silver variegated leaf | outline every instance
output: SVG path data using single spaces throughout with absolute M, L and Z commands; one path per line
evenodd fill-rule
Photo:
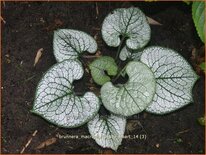
M 134 114 L 140 113 L 142 111 L 146 109 L 152 100 L 155 93 L 155 88 L 156 84 L 155 80 L 154 75 L 150 69 L 144 64 L 140 62 L 132 61 L 127 64 L 125 72 L 129 75 L 129 79 L 126 84 L 122 84 L 115 86 L 110 82 L 105 83 L 102 87 L 101 90 L 101 96 L 103 104 L 108 110 L 116 114 L 122 115 L 125 116 L 130 116 Z
M 176 110 L 188 104 L 193 101 L 192 94 L 192 88 L 198 77 L 188 62 L 179 54 L 173 50 L 161 47 L 149 47 L 143 51 L 143 53 L 141 57 L 141 61 L 147 65 L 154 73 L 157 85 L 156 86 L 156 92 L 153 100 L 150 106 L 145 110 L 152 113 L 161 114 L 165 114 Z
M 146 17 L 140 9 L 136 7 L 133 7 L 129 8 L 120 8 L 113 11 L 107 16 L 103 22 L 102 29 L 102 35 L 104 40 L 108 46 L 116 47 L 120 45 L 120 36 L 125 37 L 127 38 L 126 43 L 127 47 L 134 50 L 137 49 L 144 47 L 149 41 L 150 39 L 150 34 L 151 32 L 150 27 L 146 18 Z
M 129 49 L 125 46 L 125 48 L 124 46 L 120 52 L 120 55 L 119 56 L 120 60 L 125 61 L 127 59 L 131 59 L 139 61 L 142 53 L 142 50 L 137 50 L 133 51 Z
M 121 145 L 122 140 L 124 135 L 126 123 L 126 119 L 124 117 L 120 116 L 116 116 L 112 114 L 106 118 L 97 115 L 89 122 L 88 123 L 88 128 L 90 133 L 92 137 L 96 142 L 99 145 L 104 148 L 110 148 L 116 151 L 117 150 L 119 145 Z
M 94 93 L 90 92 L 85 93 L 84 96 L 76 96 L 73 88 L 73 84 L 72 84 L 74 80 L 79 80 L 83 75 L 84 71 L 80 62 L 72 60 L 67 60 L 62 62 L 58 63 L 49 69 L 45 74 L 38 85 L 32 112 L 36 113 L 50 122 L 59 126 L 68 128 L 75 127 L 79 126 L 87 122 L 95 116 L 99 109 L 100 105 L 98 97 Z
M 55 57 L 58 62 L 68 59 L 73 60 L 78 58 L 82 53 L 82 52 L 86 51 L 90 53 L 95 53 L 97 49 L 97 44 L 95 40 L 89 35 L 84 32 L 76 30 L 68 29 L 60 29 L 54 32 L 53 47 Z

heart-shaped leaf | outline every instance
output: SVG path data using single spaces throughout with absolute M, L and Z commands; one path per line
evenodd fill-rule
M 193 2 L 192 7 L 192 15 L 195 26 L 199 36 L 201 38 L 202 42 L 205 42 L 205 2 L 203 1 L 195 1 L 197 2 Z
M 151 104 L 146 110 L 149 112 L 159 114 L 163 114 L 171 112 L 176 110 L 188 104 L 193 101 L 192 94 L 192 90 L 193 86 L 197 79 L 197 76 L 189 64 L 183 57 L 173 50 L 161 47 L 149 47 L 143 51 L 143 53 L 141 57 L 141 61 L 147 65 L 153 72 L 155 76 L 157 84 L 156 87 L 156 92 L 153 100 Z
M 86 51 L 90 53 L 95 53 L 97 49 L 97 44 L 95 40 L 89 35 L 84 32 L 76 30 L 68 29 L 62 29 L 55 31 L 54 34 L 53 44 L 54 54 L 57 61 L 60 62 L 67 59 L 73 60 L 78 58 L 82 53 L 82 52 Z
M 108 46 L 116 47 L 120 45 L 120 36 L 128 38 L 126 42 L 127 47 L 134 50 L 137 49 L 144 47 L 149 41 L 150 39 L 150 34 L 151 32 L 150 27 L 146 18 L 146 17 L 140 9 L 135 7 L 130 7 L 132 8 L 120 8 L 115 10 L 108 15 L 103 22 L 102 29 L 102 35 L 104 40 Z
M 43 77 L 38 85 L 32 112 L 33 112 L 41 116 L 50 122 L 59 126 L 68 128 L 75 127 L 79 126 L 87 122 L 95 116 L 99 109 L 100 105 L 98 97 L 94 93 L 90 92 L 85 93 L 83 97 L 77 96 L 75 94 L 72 83 L 74 80 L 78 80 L 82 77 L 84 72 L 81 63 L 73 60 L 67 60 L 60 63 L 58 63 L 49 69 Z
M 129 78 L 128 82 L 125 84 L 123 84 L 115 86 L 110 82 L 105 83 L 102 87 L 101 90 L 101 95 L 102 101 L 105 107 L 110 111 L 116 114 L 117 114 L 125 116 L 131 116 L 131 115 L 139 113 L 148 107 L 149 104 L 152 100 L 155 93 L 155 86 L 156 84 L 154 76 L 151 70 L 144 64 L 140 62 L 133 61 L 128 63 L 126 67 L 126 73 L 128 74 Z
M 121 145 L 122 139 L 124 135 L 126 123 L 126 119 L 124 117 L 118 116 L 112 114 L 106 118 L 97 115 L 89 122 L 88 123 L 88 128 L 91 135 L 94 140 L 95 138 L 96 143 L 102 147 L 105 148 L 110 148 L 116 151 L 119 145 Z
M 97 84 L 102 85 L 107 82 L 110 81 L 110 77 L 108 76 L 115 76 L 117 73 L 118 68 L 113 58 L 108 56 L 103 56 L 99 58 L 98 58 L 92 62 L 89 66 L 89 69 L 90 67 L 92 77 Z
M 130 59 L 136 60 L 139 61 L 142 53 L 142 49 L 134 50 L 136 51 L 128 49 L 126 46 L 124 47 L 123 47 L 121 51 L 119 56 L 120 60 L 124 61 L 129 58 Z

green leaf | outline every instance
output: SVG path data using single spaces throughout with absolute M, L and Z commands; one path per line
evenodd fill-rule
M 79 56 L 85 51 L 89 52 L 90 53 L 95 53 L 97 49 L 97 44 L 95 40 L 89 35 L 84 32 L 76 30 L 68 29 L 60 29 L 54 32 L 53 47 L 55 57 L 58 62 L 60 62 L 67 59 L 72 60 L 78 59 Z
M 198 34 L 202 41 L 203 42 L 205 43 L 205 2 L 203 1 L 196 1 L 196 2 L 194 1 L 192 5 L 192 15 L 195 26 Z
M 111 114 L 111 115 L 106 118 L 96 115 L 95 118 L 88 122 L 88 128 L 91 135 L 94 140 L 95 138 L 96 143 L 102 147 L 105 148 L 110 148 L 116 151 L 119 145 L 121 145 L 121 142 L 124 135 L 126 123 L 126 119 L 125 118 L 120 116 L 116 116 Z
M 84 72 L 81 63 L 77 61 L 71 60 L 67 60 L 60 63 L 58 63 L 49 69 L 45 74 L 38 85 L 34 103 L 32 112 L 36 113 L 50 122 L 59 126 L 69 128 L 76 127 L 81 125 L 87 122 L 95 116 L 99 109 L 100 105 L 98 97 L 94 93 L 90 92 L 85 93 L 84 96 L 76 96 L 74 90 L 73 91 L 74 86 L 72 84 L 74 80 L 78 80 L 82 78 Z
M 108 56 L 103 56 L 99 58 L 98 58 L 92 62 L 89 66 L 90 70 L 91 70 L 91 74 L 93 79 L 97 84 L 102 85 L 107 82 L 111 80 L 109 76 L 115 76 L 117 73 L 118 68 L 113 58 Z M 105 72 L 106 70 L 106 74 Z
M 125 46 L 126 47 L 123 47 L 121 51 L 119 56 L 120 60 L 124 61 L 129 58 L 130 59 L 136 60 L 139 61 L 142 53 L 142 49 L 135 50 L 131 50 L 129 49 Z
M 203 62 L 200 64 L 200 68 L 205 72 L 205 62 Z
M 155 95 L 151 104 L 146 110 L 146 111 L 157 114 L 164 114 L 169 113 L 178 109 L 188 104 L 193 101 L 192 94 L 192 88 L 198 77 L 190 65 L 183 57 L 173 50 L 161 47 L 150 47 L 144 50 L 140 60 L 144 63 L 151 69 L 154 74 L 157 83 Z
M 203 126 L 205 126 L 205 117 L 202 117 L 198 118 L 198 123 Z
M 116 47 L 120 45 L 120 35 L 129 39 L 126 40 L 126 44 L 128 48 L 135 50 L 143 47 L 149 42 L 150 38 L 150 34 L 151 32 L 150 27 L 146 18 L 146 17 L 140 9 L 135 7 L 130 7 L 132 8 L 121 8 L 117 9 L 112 12 L 104 19 L 102 27 L 102 35 L 103 39 L 106 43 L 109 46 Z
M 139 113 L 145 109 L 146 109 L 152 100 L 155 93 L 155 85 L 156 85 L 153 73 L 152 72 L 146 65 L 140 62 L 133 61 L 128 63 L 126 67 L 126 73 L 128 74 L 129 78 L 129 79 L 126 84 L 122 84 L 115 86 L 110 82 L 105 83 L 102 87 L 101 90 L 101 96 L 103 104 L 108 110 L 116 114 L 117 114 L 125 116 L 131 116 L 131 115 Z

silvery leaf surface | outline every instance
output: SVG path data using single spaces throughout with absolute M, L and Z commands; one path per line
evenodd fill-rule
M 89 122 L 88 123 L 88 128 L 90 133 L 92 137 L 96 142 L 99 145 L 104 148 L 110 148 L 116 151 L 117 150 L 119 145 L 121 145 L 122 140 L 124 135 L 126 123 L 126 119 L 124 117 L 111 114 L 111 115 L 106 118 L 100 117 L 102 116 L 97 115 Z
M 53 47 L 55 57 L 58 62 L 60 62 L 67 59 L 72 60 L 78 59 L 79 56 L 85 51 L 89 52 L 90 53 L 95 53 L 97 49 L 97 44 L 95 40 L 91 36 L 84 32 L 76 30 L 68 29 L 60 29 L 54 32 Z
M 154 74 L 157 83 L 156 88 L 156 92 L 152 102 L 146 110 L 146 111 L 157 114 L 164 114 L 169 113 L 178 109 L 188 104 L 193 101 L 192 94 L 192 88 L 198 77 L 188 62 L 179 54 L 173 50 L 167 48 L 159 47 L 149 47 L 143 51 L 140 61 L 144 63 L 151 69 Z
M 134 61 L 130 61 L 127 65 L 125 70 L 129 77 L 129 79 L 126 84 L 120 84 L 115 86 L 110 82 L 105 83 L 102 87 L 100 93 L 101 91 L 101 96 L 103 104 L 105 108 L 114 113 L 120 115 L 126 116 L 130 116 L 139 113 L 148 107 L 148 106 L 152 100 L 155 93 L 156 82 L 155 81 L 154 75 L 150 69 L 144 64 L 140 62 Z
M 75 95 L 73 83 L 74 80 L 78 80 L 82 78 L 84 72 L 81 63 L 78 61 L 71 60 L 67 60 L 56 64 L 47 71 L 39 83 L 37 89 L 34 103 L 32 111 L 52 123 L 62 127 L 70 128 L 79 126 L 87 122 L 95 116 L 99 109 L 100 105 L 98 97 L 94 93 L 90 92 L 86 92 L 83 96 L 79 96 Z
M 124 46 L 120 52 L 119 56 L 120 60 L 125 61 L 127 59 L 131 59 L 139 61 L 142 53 L 142 51 L 140 50 L 133 51 L 129 49 L 125 46 L 125 48 Z
M 127 38 L 126 43 L 127 47 L 134 50 L 137 49 L 144 47 L 149 41 L 150 39 L 150 35 L 151 31 L 146 17 L 140 9 L 136 7 L 133 7 L 129 8 L 120 8 L 115 10 L 108 14 L 108 16 L 104 19 L 102 27 L 102 35 L 103 39 L 106 43 L 109 46 L 116 47 L 120 45 L 120 36 L 125 37 Z

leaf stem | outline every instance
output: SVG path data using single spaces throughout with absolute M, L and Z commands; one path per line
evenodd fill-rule
M 127 65 L 125 65 L 117 75 L 112 81 L 113 83 L 121 76 L 119 75 L 123 75 L 122 74 L 125 70 Z
M 91 55 L 84 55 L 81 57 L 89 59 L 96 58 L 100 57 L 101 56 Z
M 118 47 L 117 53 L 115 59 L 116 62 L 117 60 L 117 59 L 121 50 L 122 45 L 125 40 L 126 36 L 124 34 L 121 40 L 120 45 Z

